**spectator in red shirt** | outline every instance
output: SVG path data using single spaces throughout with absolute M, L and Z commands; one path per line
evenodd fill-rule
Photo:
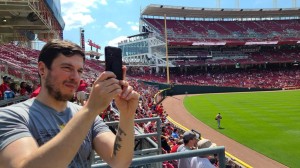
M 176 144 L 172 147 L 170 153 L 176 153 L 179 146 L 183 144 L 183 140 L 181 138 L 180 140 L 176 140 Z
M 10 80 L 11 78 L 7 76 L 5 76 L 1 79 L 3 79 L 3 82 L 0 86 L 0 90 L 2 97 L 4 94 L 3 93 L 10 88 L 9 86 Z M 0 98 L 3 99 L 3 97 Z
M 39 86 L 35 91 L 34 90 L 30 96 L 30 98 L 32 98 L 38 96 L 38 95 L 40 91 L 41 87 Z
M 84 104 L 85 99 L 86 101 L 86 90 L 88 86 L 88 84 L 83 80 L 81 80 L 80 83 L 79 87 L 78 87 L 76 95 L 78 103 L 83 106 Z
M 163 106 L 162 104 L 161 104 L 157 106 L 156 110 L 159 116 L 161 116 L 163 113 L 163 109 L 164 111 Z
M 26 90 L 27 83 L 25 82 L 21 82 L 20 85 L 20 95 L 23 96 L 28 95 L 27 88 Z

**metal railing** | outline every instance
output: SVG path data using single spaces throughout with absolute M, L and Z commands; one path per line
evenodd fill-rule
M 178 159 L 186 158 L 190 157 L 207 155 L 212 154 L 216 154 L 218 155 L 219 163 L 219 168 L 225 168 L 226 164 L 225 166 L 226 159 L 225 161 L 225 147 L 223 146 L 218 146 L 218 147 L 193 150 L 175 153 L 166 154 L 151 156 L 142 157 L 138 158 L 134 158 L 132 162 L 130 167 L 142 166 L 145 165 L 156 162 L 160 162 Z M 96 164 L 92 165 L 92 168 L 107 168 L 109 167 L 108 164 L 104 163 L 99 163 L 101 164 Z
M 160 154 L 161 150 L 161 131 L 160 127 L 161 125 L 161 121 L 159 117 L 153 117 L 153 118 L 135 119 L 134 122 L 137 123 L 144 123 L 150 121 L 156 121 L 156 125 L 157 131 L 152 133 L 146 133 L 135 135 L 135 139 L 139 139 L 151 137 L 155 136 L 157 139 L 157 144 L 153 145 L 156 148 L 150 148 L 153 150 L 157 152 L 157 154 Z M 111 122 L 107 122 L 105 123 L 109 126 L 114 126 L 118 124 L 120 122 L 118 121 L 115 121 Z M 147 150 L 142 150 L 145 151 L 140 153 L 142 154 L 146 154 L 146 151 L 149 151 Z M 137 152 L 139 153 L 140 152 L 136 151 Z
M 21 96 L 17 97 L 5 100 L 1 100 L 0 103 L 0 107 L 7 106 L 8 105 L 17 103 L 28 99 L 30 97 L 28 96 Z
M 142 132 L 137 128 L 135 126 L 135 131 L 138 133 L 135 135 L 135 139 L 138 140 L 145 140 L 149 144 L 148 146 L 143 148 L 140 150 L 135 150 L 134 153 L 134 157 L 147 156 L 153 155 L 157 155 L 161 154 L 161 131 L 160 127 L 161 125 L 161 121 L 159 117 L 152 117 L 154 118 L 135 119 L 134 122 L 137 123 L 144 123 L 154 121 L 156 122 L 156 132 L 146 133 Z M 97 163 L 102 164 L 103 162 L 100 157 L 96 155 L 94 158 L 94 163 L 99 164 Z M 104 122 L 109 126 L 117 126 L 119 122 L 120 121 L 113 121 L 109 122 Z M 150 137 L 155 137 L 157 141 L 158 142 L 154 142 Z
M 139 150 L 134 151 L 134 156 L 137 157 L 133 159 L 130 167 L 149 167 L 150 164 L 152 168 L 154 163 L 157 163 L 156 168 L 158 168 L 162 166 L 161 162 L 178 159 L 197 156 L 201 156 L 211 154 L 217 154 L 219 162 L 219 166 L 220 168 L 224 168 L 225 166 L 225 148 L 222 146 L 211 148 L 195 150 L 166 154 L 161 154 L 161 128 L 160 130 L 161 121 L 159 117 L 155 117 L 153 118 L 135 119 L 134 122 L 137 123 L 144 123 L 150 121 L 156 121 L 156 125 L 157 131 L 152 133 L 143 133 L 135 135 L 135 139 L 147 139 L 148 137 L 149 143 L 155 148 L 151 148 Z M 109 167 L 107 163 L 102 162 L 98 163 L 92 165 L 93 168 L 104 168 Z M 114 121 L 105 123 L 109 126 L 114 126 L 118 125 L 119 121 Z M 150 138 L 151 137 L 157 137 L 157 144 L 153 142 Z M 94 160 L 100 160 L 100 156 L 96 156 Z

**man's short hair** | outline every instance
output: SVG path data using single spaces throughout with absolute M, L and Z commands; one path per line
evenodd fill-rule
M 5 76 L 2 78 L 4 83 L 5 82 L 6 82 L 10 80 L 11 78 L 9 76 Z
M 80 54 L 85 62 L 85 54 L 81 47 L 78 45 L 70 41 L 64 40 L 54 39 L 45 44 L 45 45 L 42 49 L 39 55 L 38 62 L 44 62 L 47 68 L 50 69 L 53 61 L 59 54 L 63 54 L 63 55 L 68 57 L 72 56 L 76 54 Z

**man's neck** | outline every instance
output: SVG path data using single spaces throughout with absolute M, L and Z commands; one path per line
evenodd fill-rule
M 42 88 L 39 94 L 36 98 L 37 100 L 46 105 L 54 109 L 58 112 L 61 112 L 65 110 L 67 106 L 67 101 L 59 101 L 54 98 L 47 93 L 46 90 L 42 90 Z

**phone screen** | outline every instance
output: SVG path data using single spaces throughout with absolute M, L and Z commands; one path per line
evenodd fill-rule
M 117 77 L 118 80 L 123 80 L 122 62 L 122 51 L 121 49 L 116 47 L 106 46 L 105 49 L 105 59 L 106 71 L 110 71 L 114 73 Z

